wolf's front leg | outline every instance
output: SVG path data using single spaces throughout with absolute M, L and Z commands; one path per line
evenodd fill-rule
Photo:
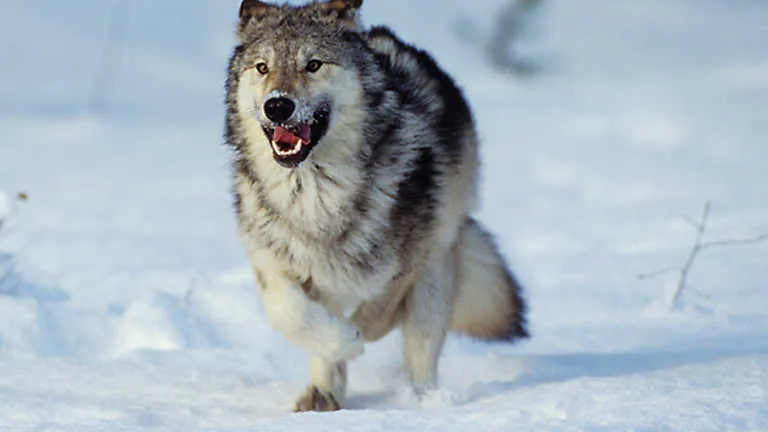
M 331 362 L 319 357 L 313 357 L 311 361 L 311 385 L 304 394 L 299 399 L 296 404 L 295 411 L 300 412 L 314 411 L 318 412 L 333 411 L 340 410 L 345 403 L 346 399 L 347 377 L 347 366 L 345 362 Z
M 260 272 L 256 271 L 262 290 L 262 299 L 269 322 L 289 340 L 312 355 L 333 363 L 349 360 L 363 353 L 363 338 L 359 329 L 347 319 L 334 315 L 323 305 L 310 299 L 299 285 L 282 274 Z

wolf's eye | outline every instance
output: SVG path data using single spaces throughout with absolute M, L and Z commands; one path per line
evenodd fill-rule
M 269 72 L 269 69 L 266 63 L 262 62 L 261 62 L 256 65 L 256 69 L 260 74 L 265 75 Z
M 307 72 L 314 73 L 315 73 L 320 70 L 323 65 L 322 61 L 316 60 L 312 60 L 307 64 L 306 68 Z

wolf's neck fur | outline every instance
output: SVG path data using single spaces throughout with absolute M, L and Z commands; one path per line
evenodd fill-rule
M 347 133 L 345 137 L 334 131 L 347 130 L 343 128 L 334 128 L 314 150 L 312 155 L 298 167 L 290 169 L 279 166 L 273 159 L 270 146 L 261 128 L 254 124 L 248 126 L 250 175 L 258 182 L 262 193 L 270 206 L 295 226 L 305 232 L 320 233 L 330 236 L 340 233 L 349 217 L 354 196 L 362 186 L 364 178 L 361 174 L 362 164 L 359 153 L 360 143 L 350 141 L 362 139 L 361 135 Z

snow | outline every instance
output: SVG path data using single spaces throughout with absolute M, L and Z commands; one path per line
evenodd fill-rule
M 450 337 L 440 366 L 441 390 L 420 402 L 410 397 L 401 366 L 398 333 L 370 347 L 351 367 L 350 409 L 336 414 L 290 414 L 293 402 L 308 381 L 308 359 L 267 325 L 231 210 L 226 149 L 222 146 L 224 66 L 232 44 L 237 1 L 130 1 L 126 43 L 106 113 L 94 114 L 87 110 L 106 32 L 110 2 L 79 0 L 58 4 L 5 0 L 0 8 L 0 59 L 6 67 L 0 86 L 0 216 L 7 218 L 0 244 L 0 431 L 243 431 L 262 430 L 619 431 L 768 431 L 768 242 L 702 251 L 690 275 L 690 286 L 678 311 L 668 308 L 677 275 L 641 281 L 637 275 L 684 263 L 696 232 L 681 216 L 698 218 L 707 199 L 714 203 L 706 240 L 749 238 L 768 231 L 768 195 L 765 190 L 768 128 L 767 5 L 760 1 L 727 2 L 682 0 L 549 0 L 533 27 L 537 33 L 520 48 L 542 64 L 543 74 L 523 81 L 490 70 L 480 48 L 452 33 L 458 21 L 472 24 L 476 38 L 485 37 L 503 0 L 366 1 L 365 21 L 391 24 L 402 36 L 430 50 L 464 88 L 474 108 L 483 140 L 484 172 L 481 219 L 499 236 L 500 244 L 528 290 L 534 339 L 517 346 Z M 10 202 L 19 191 L 29 192 L 29 202 Z

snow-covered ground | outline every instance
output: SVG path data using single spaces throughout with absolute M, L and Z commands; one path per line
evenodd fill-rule
M 350 409 L 336 414 L 289 414 L 294 400 L 308 380 L 307 359 L 267 326 L 237 233 L 228 193 L 227 151 L 222 147 L 222 85 L 238 1 L 128 1 L 127 38 L 107 112 L 96 116 L 87 110 L 108 27 L 110 2 L 79 0 L 46 4 L 24 0 L 3 0 L 0 10 L 0 191 L 0 218 L 10 215 L 0 232 L 0 431 L 252 431 L 256 430 L 643 431 L 768 431 L 768 242 L 702 251 L 690 275 L 690 288 L 677 311 L 668 310 L 676 275 L 641 281 L 637 275 L 684 263 L 696 232 L 681 216 L 698 217 L 706 200 L 713 201 L 708 240 L 749 238 L 768 231 L 768 5 L 762 0 L 547 0 L 534 27 L 538 34 L 521 48 L 545 67 L 542 75 L 524 82 L 492 71 L 474 40 L 484 38 L 504 0 L 367 0 L 364 11 L 367 23 L 388 23 L 408 39 L 430 50 L 461 83 L 473 105 L 484 142 L 483 221 L 497 233 L 506 254 L 528 289 L 534 339 L 518 346 L 481 343 L 454 336 L 449 340 L 441 366 L 442 389 L 421 403 L 410 399 L 400 367 L 398 334 L 372 346 L 352 365 Z M 472 26 L 469 39 L 455 36 L 458 22 Z M 30 194 L 28 203 L 11 199 L 20 190 Z

